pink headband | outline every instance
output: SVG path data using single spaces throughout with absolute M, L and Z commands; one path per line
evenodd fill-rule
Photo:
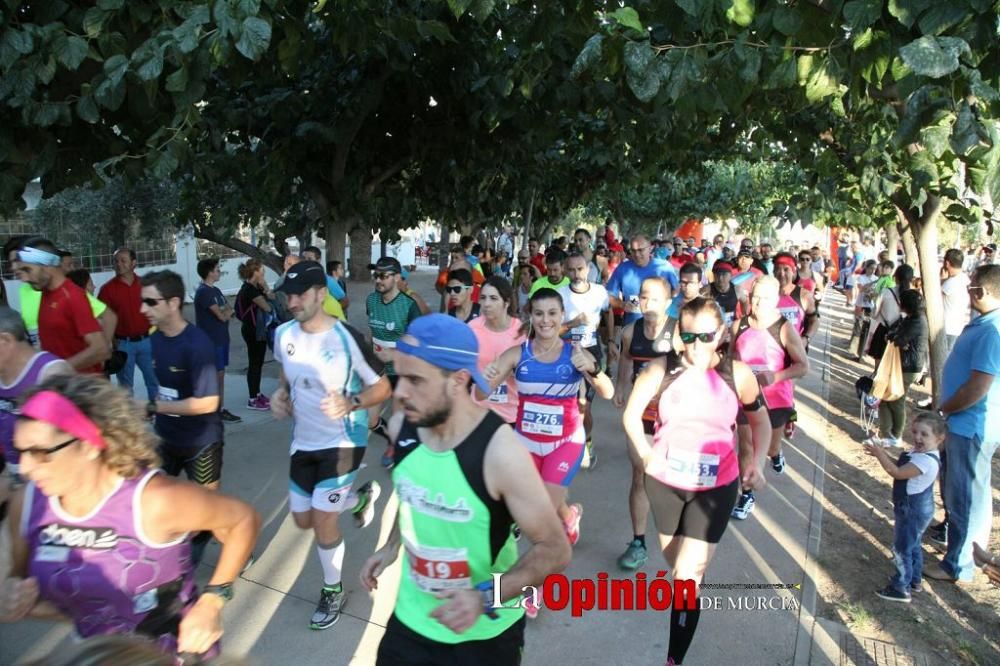
M 23 406 L 20 411 L 23 416 L 50 424 L 65 432 L 91 444 L 96 448 L 103 450 L 107 445 L 95 423 L 86 416 L 74 403 L 64 396 L 54 391 L 46 390 L 38 393 L 31 397 Z
M 775 259 L 773 263 L 777 266 L 780 265 L 784 265 L 794 270 L 797 268 L 796 260 L 791 257 L 786 256 L 782 256 Z

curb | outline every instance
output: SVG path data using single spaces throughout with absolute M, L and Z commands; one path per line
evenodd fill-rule
M 819 553 L 821 542 L 823 510 L 822 499 L 824 495 L 826 449 L 822 439 L 818 435 L 815 456 L 815 464 L 812 482 L 813 490 L 809 514 L 809 528 L 806 546 L 806 559 L 803 565 L 803 577 L 800 607 L 793 660 L 794 666 L 806 666 L 812 662 L 812 653 L 814 642 L 814 633 L 817 626 L 816 609 L 817 590 L 816 579 L 818 564 L 816 559 Z M 821 323 L 821 341 L 819 358 L 821 370 L 821 400 L 823 421 L 828 424 L 830 374 L 829 369 L 830 363 L 831 317 L 828 313 L 828 308 L 823 308 Z

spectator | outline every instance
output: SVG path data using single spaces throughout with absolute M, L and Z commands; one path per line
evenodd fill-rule
M 923 299 L 919 292 L 913 289 L 907 289 L 900 294 L 900 316 L 887 332 L 887 340 L 899 347 L 902 369 L 903 395 L 895 400 L 881 400 L 879 407 L 879 427 L 883 440 L 870 439 L 869 443 L 886 447 L 898 447 L 904 431 L 906 419 L 906 393 L 917 376 L 924 371 L 928 350 L 928 330 Z
M 61 266 L 63 270 L 67 274 L 73 270 L 75 266 L 74 257 L 73 253 L 68 250 L 58 250 L 57 254 L 60 258 Z
M 449 261 L 449 265 L 440 271 L 434 287 L 442 297 L 440 310 L 444 312 L 447 308 L 447 301 L 446 290 L 450 271 L 460 269 L 467 269 L 472 276 L 473 284 L 471 295 L 473 302 L 478 302 L 480 287 L 486 281 L 481 271 L 474 270 L 472 264 L 467 260 L 465 252 L 460 245 L 451 245 Z
M 429 306 L 421 296 L 408 285 L 409 272 L 400 266 L 400 272 L 397 280 L 397 284 L 399 291 L 411 297 L 416 303 L 422 315 L 429 314 L 431 311 Z
M 346 314 L 349 304 L 349 300 L 346 295 L 347 291 L 347 286 L 344 277 L 344 267 L 341 261 L 334 260 L 326 262 L 327 275 L 335 280 L 345 294 L 345 298 L 341 302 L 345 317 L 341 318 L 346 320 Z
M 287 294 L 279 288 L 283 283 L 290 268 L 304 260 L 300 255 L 289 254 L 284 257 L 283 264 L 283 275 L 279 277 L 274 286 L 274 303 L 275 316 L 279 324 L 289 321 L 293 318 L 288 309 L 288 303 Z
M 988 549 L 992 516 L 991 459 L 1000 441 L 1000 284 L 1000 266 L 979 266 L 973 274 L 968 290 L 972 307 L 978 314 L 962 331 L 943 369 L 940 410 L 947 417 L 949 432 L 946 442 L 945 497 L 947 508 L 947 552 L 940 566 L 930 568 L 925 574 L 931 578 L 950 581 L 971 581 L 973 576 L 973 541 Z
M 773 249 L 771 243 L 764 242 L 759 246 L 760 258 L 760 262 L 763 267 L 765 274 L 774 275 L 772 253 Z
M 219 414 L 223 422 L 238 423 L 243 420 L 224 407 L 225 370 L 229 363 L 230 341 L 228 321 L 233 317 L 233 310 L 228 304 L 226 297 L 216 285 L 221 276 L 218 258 L 207 258 L 199 261 L 197 265 L 197 272 L 202 281 L 196 289 L 194 300 L 195 318 L 196 326 L 203 331 L 212 342 L 214 347 L 215 368 L 217 373 L 219 404 Z
M 116 375 L 117 381 L 131 396 L 133 389 L 135 369 L 138 364 L 146 386 L 147 399 L 152 400 L 157 394 L 157 380 L 153 365 L 149 334 L 150 324 L 140 311 L 142 286 L 135 270 L 137 264 L 135 251 L 121 247 L 114 255 L 114 268 L 115 276 L 102 286 L 97 296 L 118 316 L 118 322 L 114 332 L 115 348 L 128 354 L 124 366 Z
M 274 295 L 268 286 L 264 276 L 264 267 L 258 259 L 250 259 L 239 266 L 239 276 L 243 283 L 237 295 L 235 306 L 236 317 L 241 321 L 241 334 L 247 346 L 248 362 L 247 376 L 248 396 L 247 407 L 252 410 L 265 411 L 270 410 L 270 401 L 261 391 L 261 379 L 262 369 L 267 349 L 267 334 L 266 319 L 273 312 L 272 302 Z
M 544 256 L 540 251 L 540 245 L 537 238 L 529 238 L 528 249 L 530 257 L 530 262 L 538 271 L 542 275 L 546 274 L 545 254 Z
M 66 279 L 56 247 L 50 241 L 40 238 L 28 239 L 17 254 L 26 282 L 42 294 L 37 315 L 40 347 L 64 359 L 77 371 L 98 374 L 103 373 L 103 364 L 112 354 L 100 324 L 93 313 L 85 291 Z
M 326 279 L 328 294 L 340 304 L 340 308 L 334 308 L 332 313 L 328 303 L 324 301 L 324 310 L 333 316 L 344 319 L 343 313 L 349 306 L 349 299 L 347 298 L 346 291 L 335 279 L 328 275 Z M 308 246 L 302 250 L 301 255 L 303 260 L 316 262 L 322 265 L 322 254 L 319 248 L 315 246 Z
M 714 266 L 715 262 L 723 258 L 723 250 L 725 242 L 725 237 L 721 234 L 717 234 L 713 239 L 711 247 L 706 250 L 706 271 L 711 272 Z
M 991 243 L 984 246 L 981 250 L 977 266 L 993 265 L 995 260 L 996 244 Z
M 901 264 L 895 271 L 893 275 L 894 286 L 886 288 L 881 293 L 872 322 L 871 330 L 864 346 L 876 361 L 881 361 L 881 352 L 871 354 L 871 340 L 881 326 L 886 332 L 899 318 L 901 313 L 900 306 L 900 299 L 903 292 L 911 289 L 914 273 L 913 268 L 906 264 Z
M 502 252 L 506 253 L 507 258 L 514 257 L 514 238 L 511 227 L 505 226 L 498 239 L 497 244 L 497 249 L 498 253 Z
M 607 288 L 612 306 L 625 310 L 621 325 L 626 325 L 641 318 L 638 300 L 642 282 L 649 277 L 661 277 L 669 283 L 672 291 L 668 298 L 676 292 L 679 282 L 677 272 L 668 262 L 651 258 L 651 241 L 643 234 L 638 234 L 629 241 L 633 257 L 617 266 L 607 283 Z
M 970 281 L 968 275 L 963 272 L 964 256 L 960 250 L 952 248 L 945 253 L 942 270 L 943 276 L 941 287 L 943 297 L 944 315 L 944 329 L 946 344 L 946 357 L 950 352 L 969 319 L 970 307 L 970 299 L 968 288 Z

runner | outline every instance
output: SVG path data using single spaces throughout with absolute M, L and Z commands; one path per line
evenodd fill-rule
M 473 280 L 472 273 L 465 269 L 456 269 L 449 272 L 446 290 L 448 301 L 448 315 L 457 318 L 461 321 L 467 323 L 480 316 L 480 304 L 471 300 L 471 291 L 473 287 Z
M 166 654 L 193 653 L 211 657 L 218 653 L 222 607 L 232 596 L 232 585 L 251 552 L 259 529 L 259 515 L 246 503 L 160 474 L 153 436 L 138 415 L 129 396 L 103 378 L 81 375 L 60 375 L 46 380 L 29 392 L 16 425 L 15 444 L 21 454 L 22 472 L 31 482 L 14 496 L 9 524 L 13 544 L 11 577 L 0 583 L 0 622 L 30 617 L 69 619 L 80 638 L 108 634 L 139 634 L 154 640 Z M 200 595 L 196 590 L 189 535 L 211 529 L 223 544 L 219 560 Z
M 529 295 L 532 295 L 540 289 L 545 288 L 556 290 L 569 284 L 569 278 L 565 276 L 564 263 L 567 256 L 565 252 L 556 248 L 552 248 L 545 255 L 546 274 L 536 280 L 532 285 Z
M 676 366 L 676 354 L 671 345 L 666 311 L 671 291 L 668 283 L 661 278 L 647 278 L 642 285 L 639 297 L 641 318 L 624 327 L 622 334 L 622 345 L 623 355 L 618 368 L 614 399 L 614 405 L 620 409 L 627 404 L 627 392 L 641 372 L 653 359 L 671 355 L 670 367 Z M 645 472 L 642 461 L 635 457 L 633 447 L 627 446 L 632 473 L 629 495 L 629 511 L 632 524 L 633 538 L 617 561 L 620 567 L 627 570 L 637 570 L 646 563 L 648 556 L 645 539 L 649 509 L 649 504 L 644 485 Z M 642 416 L 644 431 L 651 442 L 657 417 L 658 393 L 650 399 Z
M 607 289 L 591 280 L 591 268 L 595 267 L 583 254 L 573 253 L 565 260 L 565 267 L 570 284 L 557 289 L 566 308 L 562 331 L 563 336 L 569 335 L 572 342 L 577 343 L 596 360 L 598 367 L 607 370 L 598 332 L 598 327 L 602 322 L 609 340 L 614 331 Z M 592 469 L 598 461 L 592 440 L 593 419 L 591 405 L 597 392 L 590 383 L 581 390 L 580 403 L 586 437 L 584 456 L 581 466 L 585 469 Z
M 733 265 L 721 259 L 715 262 L 713 270 L 714 280 L 711 284 L 709 293 L 719 306 L 723 313 L 724 321 L 728 330 L 737 316 L 737 312 L 740 305 L 738 290 L 730 283 L 733 272 Z
M 569 562 L 570 550 L 529 456 L 500 417 L 472 403 L 468 390 L 472 382 L 486 395 L 492 390 L 476 368 L 477 342 L 469 327 L 450 317 L 434 313 L 413 322 L 397 346 L 397 368 L 400 378 L 395 392 L 403 410 L 392 417 L 389 428 L 397 460 L 392 475 L 400 505 L 387 543 L 362 566 L 361 581 L 370 590 L 376 590 L 379 576 L 396 560 L 403 545 L 402 577 L 394 610 L 379 647 L 377 661 L 380 666 L 446 664 L 519 665 L 525 624 L 520 607 L 494 612 L 494 595 L 505 601 L 521 598 L 523 586 L 539 585 L 547 575 L 560 571 Z M 511 529 L 515 521 L 532 545 L 519 558 Z M 492 574 L 502 573 L 501 590 L 494 590 Z M 558 323 L 553 317 L 549 326 L 555 334 Z
M 757 378 L 768 409 L 771 428 L 771 436 L 767 452 L 773 471 L 779 475 L 784 473 L 786 461 L 781 449 L 783 431 L 794 412 L 794 389 L 793 380 L 806 375 L 809 369 L 808 357 L 801 339 L 792 324 L 784 318 L 778 308 L 780 287 L 778 280 L 770 276 L 764 276 L 756 281 L 752 292 L 750 314 L 733 323 L 733 356 L 750 366 Z M 733 513 L 734 518 L 742 520 L 749 516 L 755 503 L 754 488 L 745 488 Z M 746 441 L 746 432 L 740 434 L 741 441 Z
M 595 359 L 577 343 L 562 340 L 559 336 L 564 310 L 562 299 L 555 290 L 539 289 L 531 298 L 531 326 L 534 332 L 526 342 L 503 353 L 484 373 L 493 390 L 513 374 L 516 382 L 519 399 L 516 429 L 520 440 L 531 453 L 571 544 L 575 545 L 579 539 L 582 508 L 580 504 L 566 505 L 567 490 L 580 466 L 585 448 L 585 434 L 580 417 L 578 397 L 581 381 L 594 385 L 598 395 L 605 399 L 613 398 L 614 386 Z
M 398 288 L 398 279 L 402 270 L 397 259 L 390 257 L 381 257 L 373 267 L 374 292 L 367 296 L 366 307 L 375 355 L 384 366 L 384 373 L 393 388 L 397 380 L 392 361 L 392 355 L 396 342 L 403 334 L 410 323 L 421 315 L 419 305 Z M 385 406 L 379 403 L 369 410 L 368 419 L 369 428 L 373 432 L 385 436 L 385 421 L 381 415 Z M 392 467 L 393 452 L 387 437 L 387 447 L 381 459 L 382 467 Z
M 346 548 L 338 525 L 341 513 L 351 511 L 358 527 L 368 526 L 374 515 L 374 504 L 381 490 L 376 482 L 368 482 L 351 492 L 366 449 L 368 408 L 380 406 L 390 395 L 390 381 L 380 374 L 381 362 L 370 353 L 362 334 L 323 311 L 322 304 L 326 296 L 326 278 L 321 264 L 304 260 L 288 273 L 280 288 L 288 295 L 288 306 L 295 320 L 282 325 L 275 334 L 275 359 L 282 365 L 279 387 L 271 398 L 272 412 L 279 418 L 293 416 L 294 426 L 291 447 L 289 507 L 297 528 L 313 530 L 324 579 L 318 605 L 310 621 L 310 629 L 326 629 L 338 621 L 347 598 L 340 579 Z
M 774 276 L 779 282 L 779 296 L 778 309 L 782 316 L 792 324 L 802 339 L 805 349 L 808 350 L 809 341 L 814 334 L 819 324 L 819 318 L 811 291 L 796 284 L 797 266 L 795 258 L 791 253 L 781 252 L 774 257 Z
M 481 372 L 492 363 L 497 360 L 504 351 L 523 342 L 522 323 L 512 311 L 514 295 L 511 285 L 502 277 L 494 276 L 486 281 L 481 290 L 481 316 L 468 323 L 476 337 L 479 348 L 478 368 Z M 478 400 L 473 390 L 473 401 L 482 406 L 490 409 L 497 414 L 508 424 L 513 426 L 516 422 L 518 401 L 516 384 L 513 378 L 508 378 L 506 382 L 500 385 L 484 400 Z
M 188 479 L 211 490 L 217 490 L 220 484 L 224 446 L 223 427 L 219 407 L 220 397 L 215 360 L 215 345 L 204 331 L 186 321 L 183 316 L 185 288 L 180 275 L 170 271 L 147 272 L 141 279 L 140 312 L 156 330 L 150 338 L 153 365 L 158 384 L 157 396 L 145 403 L 146 415 L 154 421 L 154 430 L 161 440 L 159 451 L 163 469 L 169 476 L 178 476 L 183 470 Z M 212 533 L 205 531 L 192 538 L 192 559 L 197 566 Z
M 652 359 L 637 379 L 623 417 L 633 456 L 642 462 L 646 473 L 645 486 L 665 559 L 675 581 L 692 579 L 699 586 L 727 526 L 731 508 L 735 502 L 741 477 L 733 431 L 740 405 L 751 425 L 754 450 L 762 453 L 771 434 L 760 390 L 748 366 L 716 352 L 725 329 L 721 311 L 712 299 L 698 298 L 682 307 L 679 337 L 684 345 L 683 366 L 671 370 L 667 357 Z M 700 616 L 700 609 L 682 610 L 675 607 L 671 612 L 667 665 L 682 663 L 694 636 Z M 653 446 L 648 445 L 642 416 L 662 386 Z M 750 465 L 742 474 L 743 487 L 760 487 L 764 479 L 759 465 Z
M 0 452 L 0 463 L 6 462 L 7 473 L 14 484 L 19 484 L 19 457 L 13 445 L 14 424 L 16 419 L 16 405 L 21 396 L 38 383 L 56 374 L 71 374 L 73 370 L 66 361 L 51 353 L 37 350 L 31 346 L 26 327 L 20 315 L 9 307 L 0 307 Z M 0 497 L 6 497 L 6 493 L 0 487 Z M 4 486 L 4 480 L 0 477 L 0 486 Z

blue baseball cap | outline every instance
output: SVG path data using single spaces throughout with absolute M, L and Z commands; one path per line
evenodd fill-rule
M 438 313 L 418 317 L 409 325 L 403 338 L 396 342 L 396 352 L 418 358 L 436 367 L 451 371 L 464 370 L 468 371 L 476 385 L 486 394 L 492 393 L 492 388 L 478 370 L 478 361 L 479 345 L 474 333 L 468 325 L 454 317 Z M 414 342 L 410 342 L 407 338 L 412 338 Z

